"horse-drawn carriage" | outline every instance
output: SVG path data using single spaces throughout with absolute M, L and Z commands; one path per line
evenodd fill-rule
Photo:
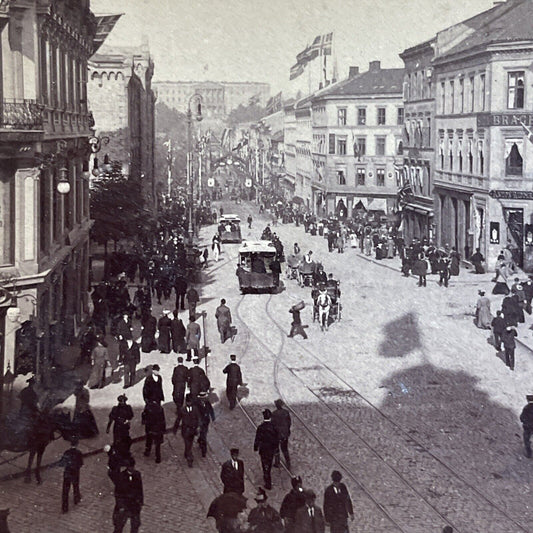
M 339 285 L 339 281 L 329 278 L 327 282 L 313 287 L 311 294 L 313 301 L 313 321 L 319 321 L 322 330 L 327 330 L 330 324 L 341 319 L 341 310 L 342 310 Z

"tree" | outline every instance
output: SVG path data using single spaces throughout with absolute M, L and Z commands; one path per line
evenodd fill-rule
M 238 107 L 231 111 L 228 117 L 228 126 L 234 126 L 241 123 L 252 122 L 256 122 L 258 121 L 267 114 L 265 109 L 259 105 L 253 100 L 249 105 L 245 106 L 244 107 L 241 103 Z

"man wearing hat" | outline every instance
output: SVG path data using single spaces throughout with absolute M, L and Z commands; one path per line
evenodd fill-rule
M 146 406 L 142 413 L 142 423 L 145 427 L 146 441 L 144 454 L 147 458 L 150 454 L 153 443 L 155 446 L 155 463 L 161 463 L 161 445 L 163 441 L 163 437 L 166 430 L 166 423 L 164 410 L 158 401 L 156 401 L 151 399 L 146 402 Z
M 280 509 L 280 514 L 285 526 L 285 533 L 294 533 L 295 529 L 295 516 L 298 509 L 305 505 L 305 500 L 304 491 L 302 485 L 302 480 L 300 476 L 292 477 L 291 481 L 292 489 L 287 493 L 282 502 Z
M 185 400 L 186 404 L 181 411 L 181 431 L 184 444 L 184 455 L 190 468 L 193 464 L 193 456 L 192 452 L 193 442 L 198 430 L 199 422 L 199 413 L 197 405 L 194 404 L 192 395 L 187 393 Z M 175 422 L 173 429 L 173 433 L 176 434 L 178 427 Z M 177 417 L 176 422 L 179 420 Z
M 254 499 L 256 500 L 257 506 L 251 510 L 248 517 L 248 521 L 250 525 L 250 530 L 260 532 L 281 532 L 283 529 L 283 525 L 280 516 L 274 508 L 267 504 L 267 496 L 265 492 L 262 488 L 259 488 Z
M 354 517 L 352 502 L 345 484 L 341 482 L 342 478 L 342 474 L 338 471 L 334 470 L 331 475 L 333 483 L 326 488 L 324 496 L 324 505 L 323 505 L 325 521 L 329 524 L 331 533 L 348 533 L 348 515 L 353 522 Z
M 236 354 L 230 354 L 230 363 L 223 369 L 223 373 L 227 375 L 226 382 L 226 394 L 228 401 L 230 410 L 234 409 L 236 405 L 238 386 L 243 384 L 242 375 L 240 367 L 236 362 Z
M 122 533 L 128 519 L 130 519 L 131 525 L 131 533 L 138 533 L 141 524 L 140 515 L 142 507 L 144 503 L 142 478 L 140 472 L 135 469 L 135 461 L 132 456 L 128 461 L 127 467 L 122 470 L 110 471 L 110 477 L 114 484 L 115 505 L 113 515 L 114 533 Z
M 213 408 L 208 399 L 208 394 L 206 391 L 202 391 L 198 394 L 197 401 L 197 405 L 199 413 L 199 430 L 198 443 L 201 451 L 202 457 L 206 457 L 207 447 L 207 435 L 210 421 L 215 421 L 215 416 Z
M 221 303 L 216 309 L 215 313 L 215 317 L 217 321 L 217 327 L 220 334 L 221 344 L 225 343 L 225 341 L 231 337 L 231 327 L 232 321 L 231 312 L 229 308 L 226 304 L 226 300 L 221 298 Z
M 177 359 L 178 365 L 174 368 L 172 376 L 173 392 L 172 396 L 178 413 L 178 418 L 181 418 L 181 409 L 183 406 L 186 388 L 189 377 L 189 370 L 183 363 L 183 357 L 179 356 Z M 179 420 L 178 425 L 179 427 Z
M 136 365 L 140 363 L 140 349 L 138 344 L 134 340 L 130 339 L 125 340 L 123 339 L 119 341 L 119 353 L 124 366 L 124 389 L 134 385 L 136 370 Z
M 191 314 L 189 318 L 189 323 L 186 329 L 185 339 L 187 348 L 187 361 L 190 361 L 193 353 L 195 358 L 199 358 L 199 353 L 201 334 L 201 329 L 198 323 L 196 323 L 196 318 L 194 314 Z
M 146 404 L 150 401 L 154 401 L 159 403 L 164 401 L 164 395 L 163 391 L 162 378 L 160 374 L 160 368 L 158 364 L 154 364 L 152 367 L 151 372 L 145 379 L 143 387 L 143 397 Z
M 295 518 L 295 524 L 294 533 L 307 533 L 311 532 L 316 533 L 325 533 L 325 521 L 321 509 L 316 504 L 315 506 L 316 494 L 311 490 L 304 490 L 305 501 L 305 505 L 301 507 L 296 511 Z
M 210 382 L 205 373 L 205 372 L 199 365 L 200 360 L 196 357 L 193 361 L 194 365 L 193 367 L 189 369 L 188 376 L 188 382 L 190 393 L 193 399 L 195 399 L 201 391 L 209 391 L 210 387 Z
M 239 448 L 232 448 L 230 451 L 231 459 L 223 463 L 221 470 L 220 477 L 224 487 L 224 493 L 232 492 L 243 495 L 245 489 L 244 480 L 244 463 L 239 457 Z
M 501 351 L 501 342 L 502 344 L 501 338 L 506 326 L 504 318 L 502 312 L 498 310 L 496 313 L 496 317 L 493 319 L 491 323 L 495 348 L 498 352 Z
M 516 345 L 515 338 L 517 335 L 516 329 L 511 326 L 507 326 L 504 331 L 502 335 L 502 340 L 504 348 L 505 357 L 506 365 L 511 369 L 509 370 L 514 370 L 515 360 L 514 354 Z
M 113 424 L 113 445 L 119 444 L 123 441 L 129 439 L 130 422 L 133 418 L 134 414 L 131 406 L 127 404 L 127 397 L 123 394 L 117 397 L 118 404 L 112 408 L 106 430 L 108 434 L 112 424 Z
M 116 333 L 118 341 L 125 340 L 132 340 L 133 338 L 131 323 L 128 314 L 124 313 L 121 319 L 117 322 L 116 329 Z
M 37 394 L 34 389 L 35 382 L 35 378 L 36 377 L 32 376 L 26 380 L 28 385 L 19 393 L 20 407 L 20 413 L 21 417 L 34 418 L 39 414 L 39 399 Z
M 83 466 L 83 455 L 77 447 L 78 445 L 78 440 L 76 436 L 71 439 L 71 447 L 65 451 L 59 463 L 60 466 L 64 467 L 63 485 L 62 494 L 62 512 L 64 513 L 68 512 L 69 502 L 69 495 L 71 484 L 73 488 L 74 502 L 75 506 L 81 501 L 81 497 L 79 485 L 81 467 Z
M 272 414 L 272 422 L 278 434 L 280 447 L 285 459 L 287 467 L 290 471 L 291 467 L 290 458 L 288 448 L 288 442 L 290 434 L 291 422 L 291 417 L 289 411 L 285 409 L 282 399 L 277 399 L 274 403 L 276 408 Z M 280 467 L 280 455 L 279 448 L 274 457 L 274 467 Z
M 525 448 L 525 453 L 526 457 L 531 458 L 532 454 L 530 439 L 533 434 L 533 395 L 526 395 L 527 404 L 523 409 L 520 417 L 523 427 L 523 437 Z
M 269 409 L 265 409 L 263 412 L 264 421 L 257 427 L 254 445 L 254 451 L 258 451 L 261 459 L 265 488 L 269 491 L 271 488 L 271 471 L 273 459 L 275 454 L 278 450 L 279 446 L 279 436 L 272 422 L 272 414 Z

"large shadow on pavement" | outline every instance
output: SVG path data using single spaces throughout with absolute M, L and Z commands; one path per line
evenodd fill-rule
M 415 350 L 421 347 L 421 342 L 417 316 L 412 313 L 408 313 L 386 324 L 383 328 L 383 334 L 384 338 L 379 348 L 380 355 L 387 357 L 395 357 L 393 358 L 403 357 Z

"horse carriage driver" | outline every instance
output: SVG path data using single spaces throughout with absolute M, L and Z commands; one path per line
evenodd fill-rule
M 322 330 L 328 330 L 329 326 L 329 315 L 332 303 L 331 297 L 329 295 L 327 291 L 327 287 L 322 284 L 319 288 L 319 293 L 316 299 L 316 305 L 318 309 L 318 316 L 320 325 Z

